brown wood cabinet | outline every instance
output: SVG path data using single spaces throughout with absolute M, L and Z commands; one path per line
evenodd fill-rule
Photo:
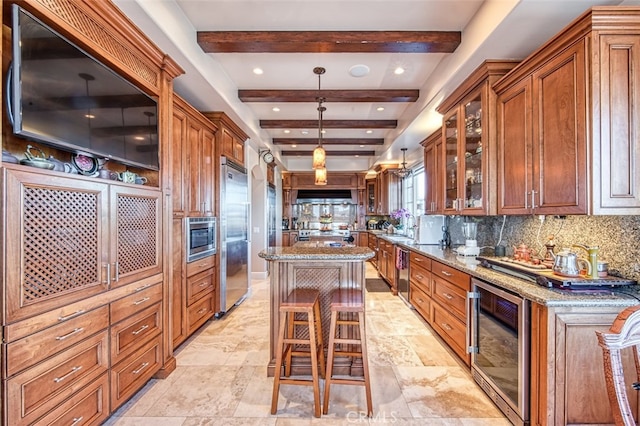
M 283 231 L 282 234 L 282 246 L 284 247 L 289 246 L 293 246 L 297 241 L 298 243 L 298 232 L 290 231 Z
M 359 247 L 368 247 L 369 245 L 369 234 L 366 232 L 355 232 L 351 234 L 353 235 L 356 242 Z
M 218 160 L 223 155 L 238 165 L 245 166 L 245 142 L 249 137 L 232 119 L 223 112 L 204 112 L 203 115 L 213 122 L 218 128 L 215 138 L 216 140 L 216 156 Z
M 490 124 L 496 122 L 496 94 L 490 86 L 515 66 L 518 62 L 489 60 L 482 63 L 437 109 L 443 116 L 442 138 L 443 144 L 441 175 L 443 190 L 443 212 L 451 214 L 478 215 L 495 214 L 496 210 L 495 192 L 496 178 L 496 127 Z
M 376 181 L 377 191 L 377 197 L 376 197 L 378 204 L 376 214 L 381 215 L 388 215 L 392 212 L 400 207 L 401 179 L 393 172 L 397 170 L 396 168 L 386 168 L 379 170 Z
M 598 345 L 595 331 L 607 331 L 622 308 L 618 307 L 548 307 L 532 303 L 531 312 L 531 425 L 562 425 L 613 424 L 613 419 L 607 396 L 604 374 L 602 350 Z M 627 383 L 637 381 L 633 356 L 630 352 L 625 354 L 623 359 Z M 640 417 L 637 391 L 629 389 L 629 398 L 635 419 Z
M 377 206 L 378 208 L 377 199 L 378 195 L 377 190 L 377 179 L 374 178 L 366 180 L 366 214 L 368 215 L 377 213 Z
M 431 274 L 432 260 L 411 250 L 409 253 L 409 269 L 410 275 L 409 279 L 410 291 L 410 303 L 416 310 L 428 323 L 432 322 L 431 306 L 432 294 L 432 283 Z
M 381 276 L 389 285 L 392 293 L 396 296 L 398 291 L 397 286 L 397 271 L 395 265 L 395 245 L 392 243 L 387 241 L 380 237 L 378 240 L 379 255 L 378 260 L 378 271 Z
M 443 339 L 466 364 L 470 366 L 470 355 L 467 351 L 467 324 L 468 320 L 466 311 L 467 294 L 470 290 L 470 275 L 437 261 L 432 261 L 431 272 L 432 282 L 431 325 Z
M 640 75 L 638 70 L 640 34 L 640 8 L 595 7 L 586 12 L 545 44 L 494 85 L 498 98 L 498 214 L 637 214 L 640 210 L 640 172 L 636 165 L 640 154 L 640 141 L 634 136 L 640 117 L 635 88 L 640 84 Z
M 368 260 L 377 268 L 378 268 L 379 251 L 379 240 L 377 236 L 375 234 L 369 233 L 368 238 L 368 247 L 374 252 L 374 256 Z
M 437 214 L 442 212 L 443 208 L 444 198 L 443 177 L 444 175 L 442 163 L 443 159 L 443 151 L 442 130 L 441 128 L 420 143 L 424 148 L 424 164 L 425 186 L 425 214 Z

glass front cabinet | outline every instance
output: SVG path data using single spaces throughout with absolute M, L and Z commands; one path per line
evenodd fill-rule
M 490 86 L 518 63 L 514 61 L 485 61 L 465 82 L 438 107 L 438 112 L 443 113 L 443 124 L 442 131 L 444 142 L 443 159 L 444 205 L 444 214 L 478 215 L 495 214 L 496 208 L 495 188 L 490 187 L 491 181 L 495 186 L 496 160 L 495 154 L 496 140 L 496 126 L 486 127 L 496 113 L 496 96 Z

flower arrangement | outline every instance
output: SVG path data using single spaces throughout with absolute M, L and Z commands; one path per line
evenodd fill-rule
M 408 209 L 404 208 L 399 208 L 401 209 L 394 210 L 390 215 L 392 218 L 397 220 L 406 219 L 410 218 L 412 215 L 410 211 Z

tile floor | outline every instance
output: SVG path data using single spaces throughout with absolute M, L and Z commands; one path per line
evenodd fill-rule
M 282 385 L 277 415 L 270 414 L 273 378 L 266 375 L 269 347 L 269 305 L 268 280 L 253 280 L 251 296 L 222 319 L 209 322 L 176 351 L 177 368 L 166 380 L 152 380 L 107 421 L 105 425 L 130 426 L 256 425 L 293 426 L 322 424 L 333 425 L 368 424 L 492 426 L 505 426 L 510 424 L 476 384 L 470 375 L 434 335 L 424 321 L 400 299 L 388 293 L 370 293 L 366 294 L 368 346 L 374 410 L 374 418 L 365 418 L 366 406 L 363 387 L 332 385 L 329 413 L 318 419 L 313 417 L 312 387 Z M 367 276 L 378 276 L 374 269 L 368 265 Z

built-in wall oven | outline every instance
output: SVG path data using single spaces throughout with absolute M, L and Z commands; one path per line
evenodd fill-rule
M 530 337 L 530 304 L 528 300 L 476 278 L 472 279 L 470 327 L 471 343 L 469 347 L 472 360 L 472 374 L 475 380 L 493 400 L 509 420 L 516 425 L 529 424 L 529 381 L 530 361 L 529 357 Z
M 216 235 L 217 229 L 217 221 L 215 217 L 190 217 L 185 219 L 186 225 L 186 250 L 187 262 L 191 262 L 198 259 L 213 255 L 217 252 L 217 239 Z

